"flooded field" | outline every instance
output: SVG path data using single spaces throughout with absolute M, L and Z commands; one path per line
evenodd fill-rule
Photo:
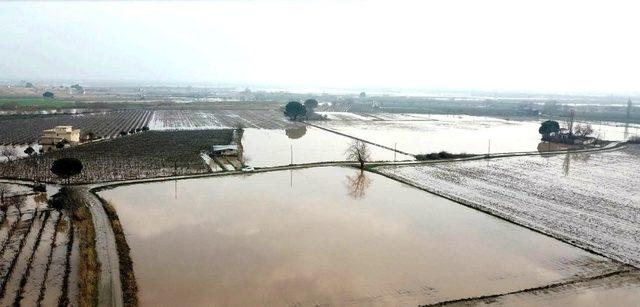
M 541 122 L 535 121 L 518 121 L 487 117 L 459 115 L 399 114 L 363 114 L 337 113 L 328 114 L 332 120 L 313 123 L 339 132 L 393 148 L 397 143 L 397 149 L 413 154 L 437 152 L 444 150 L 454 153 L 462 153 L 483 154 L 489 152 L 493 153 L 535 151 L 540 141 L 538 130 Z M 592 124 L 595 133 L 604 139 L 618 141 L 625 140 L 638 133 L 638 125 L 626 127 L 622 124 L 612 123 L 608 124 Z
M 381 171 L 414 183 L 436 193 L 453 198 L 539 230 L 565 239 L 631 264 L 640 265 L 640 195 L 638 188 L 640 181 L 637 172 L 640 161 L 640 145 L 630 145 L 623 149 L 609 152 L 517 157 L 486 160 L 436 164 L 413 167 L 383 167 Z
M 352 305 L 363 306 L 428 304 L 454 299 L 507 292 L 615 272 L 623 268 L 620 264 L 589 253 L 556 240 L 402 184 L 382 176 L 345 168 L 328 167 L 240 176 L 173 181 L 125 186 L 101 192 L 101 196 L 114 204 L 122 222 L 130 247 L 140 290 L 139 296 L 142 306 L 184 305 L 283 306 Z
M 484 306 L 488 305 L 507 306 L 535 307 L 540 306 L 566 306 L 570 305 L 579 306 L 638 306 L 638 298 L 640 298 L 640 272 L 633 271 L 590 281 L 561 286 L 553 289 L 547 289 L 515 294 L 507 295 L 501 297 L 489 299 L 480 299 L 458 304 L 452 304 L 449 306 Z
M 315 128 L 302 126 L 301 127 L 284 130 L 250 129 L 244 129 L 243 140 L 244 155 L 247 164 L 258 167 L 288 165 L 292 160 L 294 164 L 346 160 L 346 151 L 353 139 Z M 384 161 L 403 160 L 413 160 L 413 157 L 398 153 L 394 155 L 394 151 L 371 145 L 369 147 L 372 161 Z
M 12 205 L 7 210 L 0 213 L 0 306 L 30 306 L 43 305 L 48 306 L 57 305 L 64 297 L 74 305 L 77 304 L 77 289 L 78 284 L 77 275 L 67 271 L 71 264 L 67 254 L 68 250 L 77 257 L 72 260 L 77 261 L 78 245 L 71 246 L 69 240 L 71 233 L 69 225 L 70 221 L 68 214 L 47 208 L 46 202 L 47 198 L 47 193 L 28 193 L 22 186 L 10 185 L 12 193 L 4 200 Z M 16 197 L 21 197 L 20 202 L 16 201 Z M 67 286 L 66 292 L 64 288 L 65 281 Z

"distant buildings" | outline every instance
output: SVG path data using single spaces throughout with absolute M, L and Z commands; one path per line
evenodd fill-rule
M 51 129 L 44 130 L 42 136 L 40 140 L 40 145 L 42 145 L 42 150 L 45 152 L 51 151 L 56 149 L 56 145 L 60 143 L 66 143 L 72 146 L 77 145 L 80 141 L 80 129 L 73 129 L 72 126 L 56 126 L 55 128 Z

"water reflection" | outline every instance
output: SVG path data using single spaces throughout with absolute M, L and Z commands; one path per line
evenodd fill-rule
M 558 143 L 551 142 L 547 142 L 543 141 L 544 142 L 540 142 L 537 146 L 537 151 L 542 155 L 540 156 L 546 157 L 553 156 L 553 152 L 556 151 L 562 151 L 571 149 L 575 149 L 579 148 L 578 146 L 574 145 Z
M 290 128 L 285 130 L 286 135 L 290 138 L 288 139 L 298 139 L 302 137 L 306 134 L 307 130 L 307 127 L 305 126 L 299 126 L 301 127 Z
M 349 196 L 354 199 L 360 199 L 364 197 L 368 188 L 369 188 L 371 184 L 371 180 L 363 170 L 358 170 L 355 175 L 349 176 L 350 175 L 345 176 L 346 178 L 346 184 Z
M 353 305 L 364 306 L 428 304 L 458 297 L 478 296 L 487 293 L 501 293 L 548 284 L 570 277 L 592 274 L 590 267 L 601 268 L 607 260 L 568 245 L 413 188 L 403 189 L 402 184 L 379 175 L 342 168 L 328 167 L 215 178 L 182 180 L 177 187 L 179 198 L 174 198 L 176 184 L 170 181 L 119 187 L 99 193 L 116 207 L 127 235 L 139 287 L 141 306 L 282 306 Z M 357 200 L 345 191 L 345 176 L 358 196 L 366 190 L 366 198 Z M 295 188 L 290 188 L 293 173 L 297 173 Z
M 569 176 L 571 160 L 570 154 L 566 154 L 563 163 L 563 173 L 565 176 Z

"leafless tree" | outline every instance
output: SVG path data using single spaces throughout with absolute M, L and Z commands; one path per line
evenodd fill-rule
M 352 161 L 356 161 L 360 163 L 360 168 L 364 170 L 364 163 L 370 159 L 370 152 L 368 147 L 366 143 L 360 140 L 354 140 L 346 150 L 347 159 Z
M 367 189 L 371 184 L 371 180 L 362 169 L 356 175 L 352 176 L 346 176 L 346 184 L 348 189 L 348 193 L 352 198 L 357 199 L 364 197 Z
M 3 214 L 3 217 L 6 217 L 7 212 L 9 207 L 9 205 L 8 201 L 5 201 L 8 199 L 9 187 L 3 184 L 0 184 L 0 210 Z
M 574 129 L 574 134 L 580 136 L 585 136 L 585 137 L 590 135 L 593 134 L 594 131 L 591 125 L 589 124 L 584 125 L 578 124 L 577 124 Z
M 17 157 L 18 154 L 16 149 L 12 147 L 5 147 L 0 150 L 0 155 L 1 155 L 7 159 L 7 161 L 12 161 L 12 159 Z
M 0 203 L 4 203 L 5 199 L 8 195 L 9 191 L 10 191 L 8 186 L 4 184 L 0 184 Z
M 241 143 L 244 131 L 246 127 L 245 124 L 239 121 L 233 125 L 235 133 L 235 138 L 237 139 L 232 140 L 238 143 Z
M 24 195 L 17 195 L 13 196 L 4 198 L 7 203 L 8 201 L 8 206 L 12 206 L 18 211 L 18 215 L 21 216 L 22 214 L 22 209 L 25 205 L 26 196 Z

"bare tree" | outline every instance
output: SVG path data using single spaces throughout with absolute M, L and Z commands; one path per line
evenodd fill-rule
M 8 186 L 4 184 L 0 184 L 0 203 L 4 203 L 5 199 L 8 195 L 9 191 L 10 191 Z
M 22 214 L 22 209 L 25 205 L 26 196 L 24 195 L 13 195 L 15 196 L 6 197 L 4 201 L 8 202 L 8 206 L 12 206 L 18 211 L 18 215 L 21 216 Z
M 363 198 L 367 189 L 371 185 L 371 180 L 362 169 L 354 176 L 346 176 L 346 184 L 348 189 L 348 193 L 352 198 L 357 199 Z
M 584 125 L 578 124 L 576 124 L 574 130 L 574 134 L 579 136 L 583 136 L 585 137 L 590 135 L 593 134 L 594 131 L 591 125 L 589 124 Z
M 237 143 L 240 143 L 242 140 L 243 134 L 246 127 L 245 124 L 239 121 L 233 125 L 234 131 L 234 135 L 235 139 L 231 141 L 233 141 Z
M 9 189 L 8 185 L 0 184 L 0 210 L 3 214 L 3 217 L 7 217 L 6 216 L 9 206 L 8 197 Z
M 360 163 L 360 168 L 364 170 L 364 163 L 370 159 L 370 152 L 368 147 L 366 143 L 360 140 L 354 140 L 346 150 L 347 160 L 356 161 Z
M 0 150 L 0 155 L 1 155 L 7 159 L 7 161 L 12 161 L 12 158 L 16 158 L 18 155 L 17 151 L 15 148 L 11 147 L 5 147 Z

